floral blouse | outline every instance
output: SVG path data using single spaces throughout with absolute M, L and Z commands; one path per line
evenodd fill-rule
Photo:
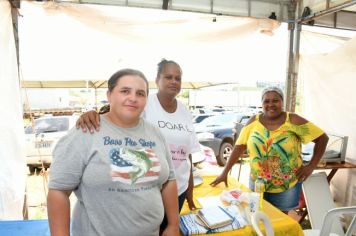
M 271 131 L 265 128 L 259 120 L 259 114 L 255 115 L 257 119 L 243 128 L 235 145 L 247 145 L 247 150 L 250 158 L 251 176 L 253 181 L 260 175 L 265 181 L 265 191 L 275 193 L 282 192 L 294 186 L 297 182 L 296 173 L 302 164 L 301 151 L 301 143 L 306 144 L 322 135 L 325 132 L 311 122 L 301 125 L 295 125 L 290 122 L 289 113 L 287 113 L 285 123 L 281 125 L 278 129 Z

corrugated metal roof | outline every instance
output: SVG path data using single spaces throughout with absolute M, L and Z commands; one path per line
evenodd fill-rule
M 56 0 L 59 2 L 69 2 L 86 3 L 112 5 L 134 7 L 151 8 L 172 10 L 189 11 L 221 15 L 240 16 L 244 16 L 262 18 L 272 17 L 272 11 L 277 19 L 282 22 L 290 22 L 295 19 L 294 14 L 297 8 L 296 3 L 300 2 L 299 16 L 301 16 L 307 6 L 310 10 L 310 17 L 319 17 L 311 23 L 318 26 L 356 30 L 356 1 L 344 0 L 305 0 L 301 1 L 295 0 L 193 0 L 195 1 L 187 0 Z M 300 19 L 301 17 L 296 17 Z

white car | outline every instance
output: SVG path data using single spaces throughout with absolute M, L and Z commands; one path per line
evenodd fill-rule
M 75 124 L 78 116 L 75 115 L 71 116 L 46 116 L 35 119 L 33 128 L 31 124 L 25 128 L 26 146 L 26 156 L 27 164 L 29 168 L 31 174 L 34 173 L 36 168 L 47 168 L 50 166 L 52 159 L 52 152 L 59 139 L 65 135 Z

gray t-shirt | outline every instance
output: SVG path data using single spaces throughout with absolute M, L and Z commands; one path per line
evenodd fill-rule
M 93 134 L 85 133 L 74 128 L 64 137 L 58 143 L 53 153 L 54 160 L 51 166 L 49 188 L 60 190 L 73 190 L 78 199 L 72 217 L 72 236 L 84 236 L 99 235 L 103 236 L 134 235 L 159 235 L 159 226 L 164 216 L 164 209 L 160 190 L 165 181 L 175 179 L 170 153 L 164 138 L 158 129 L 142 119 L 136 127 L 124 129 L 116 126 L 107 120 L 105 116 L 101 116 L 101 126 L 100 131 Z

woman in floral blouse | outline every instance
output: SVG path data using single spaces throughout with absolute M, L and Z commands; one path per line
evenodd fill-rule
M 253 116 L 248 122 L 242 130 L 236 143 L 233 151 L 223 171 L 210 185 L 214 186 L 224 181 L 227 186 L 227 176 L 229 171 L 243 153 L 247 150 L 250 158 L 250 165 L 251 169 L 250 178 L 250 188 L 254 190 L 254 182 L 259 175 L 264 179 L 265 185 L 264 199 L 268 201 L 284 212 L 291 210 L 298 207 L 301 188 L 301 182 L 308 178 L 316 167 L 324 152 L 328 141 L 328 136 L 317 126 L 296 114 L 283 111 L 283 93 L 278 87 L 270 87 L 263 90 L 262 95 L 262 101 L 263 113 Z M 310 142 L 315 142 L 313 156 L 308 165 L 302 165 L 301 150 L 301 143 L 305 144 Z

